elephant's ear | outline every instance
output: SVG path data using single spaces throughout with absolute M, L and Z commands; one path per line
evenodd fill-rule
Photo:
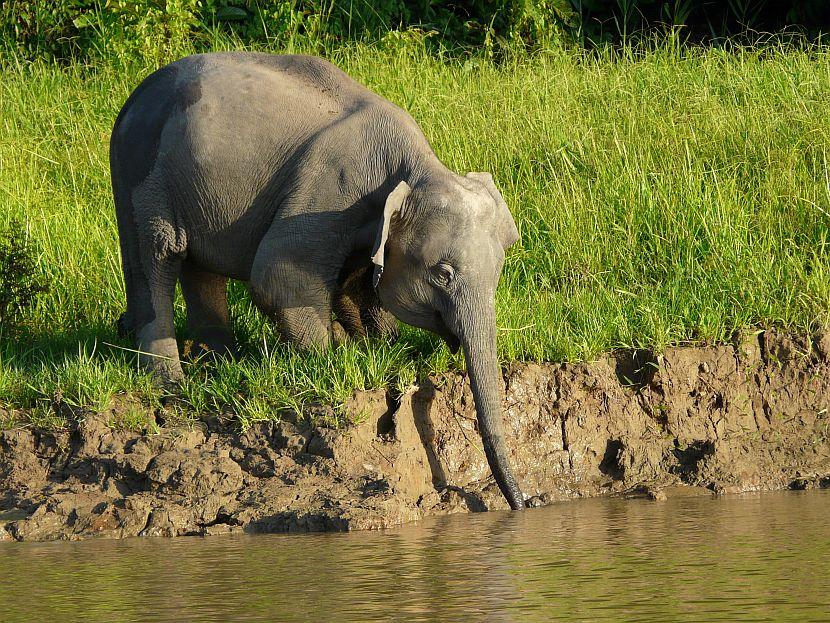
M 385 255 L 385 248 L 389 233 L 391 221 L 394 215 L 401 209 L 406 198 L 411 193 L 411 188 L 405 181 L 401 181 L 388 196 L 385 203 L 382 220 L 379 227 L 371 258 L 375 266 L 373 280 L 374 287 L 377 287 L 379 281 L 384 269 Z
M 519 238 L 519 234 L 514 220 L 503 197 L 495 185 L 492 175 L 487 172 L 469 172 L 467 177 L 481 182 L 495 201 L 497 205 L 497 218 L 499 230 L 499 237 L 502 247 L 506 249 L 513 245 Z

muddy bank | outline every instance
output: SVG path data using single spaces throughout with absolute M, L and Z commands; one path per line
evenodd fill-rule
M 24 429 L 0 432 L 0 540 L 43 540 L 100 537 L 204 535 L 217 533 L 373 529 L 443 513 L 507 508 L 489 472 L 477 432 L 472 395 L 463 375 L 453 374 L 431 379 L 394 401 L 384 391 L 360 392 L 347 403 L 347 411 L 361 423 L 346 430 L 304 427 L 288 421 L 256 424 L 243 433 L 215 418 L 189 430 L 163 429 L 156 435 L 114 430 L 107 426 L 108 414 L 88 414 L 71 430 L 58 433 Z M 590 364 L 514 364 L 505 371 L 505 424 L 513 465 L 532 506 L 570 498 L 640 492 L 657 499 L 690 486 L 715 493 L 830 486 L 830 333 L 814 338 L 799 338 L 768 331 L 731 345 L 672 348 L 657 356 L 647 352 L 615 353 Z

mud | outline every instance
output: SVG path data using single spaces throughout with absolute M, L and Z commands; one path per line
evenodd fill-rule
M 107 425 L 113 414 L 83 414 L 69 431 L 55 432 L 22 429 L 0 432 L 0 539 L 25 541 L 101 537 L 202 535 L 236 532 L 318 531 L 380 528 L 437 514 L 507 508 L 489 472 L 476 429 L 473 399 L 463 374 L 450 374 L 430 379 L 394 400 L 383 391 L 358 392 L 345 407 L 359 423 L 344 430 L 305 426 L 289 421 L 258 423 L 243 433 L 215 416 L 188 430 L 162 428 L 156 435 L 116 430 Z M 640 494 L 658 501 L 670 496 L 830 486 L 830 332 L 815 338 L 801 338 L 768 331 L 727 345 L 670 348 L 658 356 L 644 351 L 615 353 L 586 364 L 512 364 L 505 372 L 505 424 L 512 463 L 531 507 L 577 497 Z

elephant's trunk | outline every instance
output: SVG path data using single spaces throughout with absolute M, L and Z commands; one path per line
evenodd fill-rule
M 496 328 L 494 303 L 490 301 L 472 306 L 465 311 L 473 313 L 462 313 L 458 335 L 463 348 L 476 408 L 479 427 L 487 460 L 498 485 L 512 509 L 517 510 L 524 509 L 524 498 L 510 468 L 503 435 L 501 410 L 502 398 L 501 388 L 502 380 L 496 352 Z

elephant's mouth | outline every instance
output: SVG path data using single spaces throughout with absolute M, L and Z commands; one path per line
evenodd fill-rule
M 460 341 L 449 329 L 444 322 L 440 314 L 436 311 L 434 321 L 435 327 L 435 331 L 446 343 L 451 352 L 454 354 L 460 349 Z

